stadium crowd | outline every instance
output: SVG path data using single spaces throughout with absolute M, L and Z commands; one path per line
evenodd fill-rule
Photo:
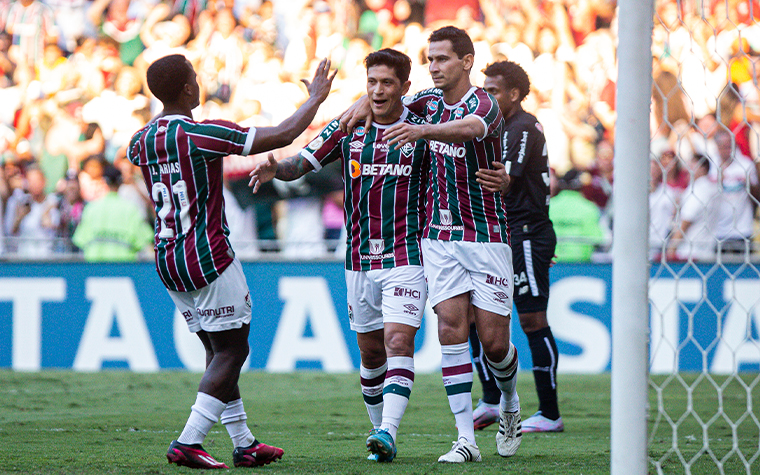
M 616 68 L 616 1 L 610 0 L 199 0 L 0 0 L 0 180 L 0 258 L 60 259 L 81 252 L 72 239 L 86 208 L 114 191 L 122 201 L 130 202 L 146 222 L 155 219 L 146 187 L 125 155 L 130 136 L 149 121 L 160 107 L 144 83 L 146 69 L 156 58 L 182 52 L 196 68 L 203 97 L 194 119 L 223 118 L 249 125 L 275 125 L 294 112 L 308 95 L 299 79 L 311 76 L 320 58 L 329 58 L 339 69 L 332 91 L 309 130 L 290 147 L 276 152 L 287 157 L 304 146 L 306 140 L 365 92 L 365 72 L 362 61 L 370 51 L 390 46 L 412 57 L 412 92 L 432 87 L 426 59 L 427 35 L 441 25 L 452 24 L 469 32 L 476 49 L 473 84 L 483 85 L 485 65 L 505 58 L 520 64 L 530 74 L 532 90 L 522 106 L 537 116 L 545 131 L 560 213 L 552 214 L 560 244 L 559 260 L 587 260 L 604 255 L 611 242 Z M 651 259 L 715 259 L 715 250 L 740 253 L 758 239 L 758 136 L 760 101 L 756 63 L 760 49 L 760 6 L 757 0 L 710 0 L 703 2 L 657 1 L 654 21 L 650 229 Z M 286 183 L 275 181 L 253 196 L 247 186 L 247 173 L 262 156 L 225 158 L 226 212 L 234 248 L 243 260 L 274 250 L 287 257 L 320 257 L 336 248 L 343 225 L 340 168 Z M 150 243 L 121 242 L 113 232 L 106 241 L 132 250 L 116 253 L 121 260 L 152 253 Z

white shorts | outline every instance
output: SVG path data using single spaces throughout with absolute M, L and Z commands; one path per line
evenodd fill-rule
M 217 279 L 210 284 L 198 290 L 183 292 L 168 290 L 169 294 L 176 306 L 187 322 L 189 330 L 194 333 L 203 330 L 209 332 L 217 332 L 241 328 L 245 324 L 249 324 L 252 317 L 250 293 L 239 261 L 236 257 L 233 262 L 227 267 Z
M 473 306 L 504 316 L 511 315 L 512 309 L 513 281 L 514 283 L 511 248 L 505 243 L 490 243 L 455 241 L 446 241 L 424 238 L 421 244 L 430 302 L 432 307 L 445 300 L 467 292 L 471 293 L 471 302 Z
M 423 268 L 414 264 L 387 269 L 379 269 L 367 271 L 345 271 L 347 289 L 348 311 L 351 329 L 359 333 L 365 333 L 385 328 L 383 323 L 398 323 L 420 328 L 426 302 L 427 294 Z

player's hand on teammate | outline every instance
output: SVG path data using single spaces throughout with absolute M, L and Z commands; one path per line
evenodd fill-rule
M 388 146 L 395 146 L 395 149 L 399 149 L 409 143 L 413 144 L 424 137 L 425 125 L 416 125 L 405 123 L 401 123 L 390 127 L 386 131 L 383 136 L 383 138 L 388 140 Z
M 345 133 L 350 133 L 359 122 L 364 122 L 364 124 L 372 124 L 373 116 L 368 97 L 365 95 L 361 97 L 344 112 L 339 117 L 339 122 L 340 130 Z
M 249 182 L 248 186 L 253 188 L 253 193 L 257 193 L 261 185 L 262 184 L 270 181 L 275 177 L 278 166 L 278 163 L 275 159 L 273 153 L 268 153 L 268 158 L 264 161 L 260 161 L 249 174 L 251 178 Z
M 333 80 L 337 73 L 337 69 L 331 74 L 329 74 L 331 62 L 327 59 L 323 59 L 317 67 L 313 78 L 311 82 L 305 79 L 301 79 L 307 88 L 309 95 L 321 103 L 327 98 L 331 88 Z
M 495 193 L 497 192 L 506 193 L 510 182 L 510 177 L 506 172 L 504 164 L 498 161 L 494 161 L 492 164 L 494 168 L 492 169 L 479 169 L 476 173 L 476 180 L 482 187 L 488 191 Z

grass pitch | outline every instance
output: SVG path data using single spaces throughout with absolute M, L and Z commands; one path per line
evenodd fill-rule
M 456 433 L 439 374 L 417 375 L 411 399 L 399 433 L 398 456 L 391 465 L 366 461 L 365 441 L 370 425 L 359 391 L 358 374 L 335 375 L 313 372 L 287 374 L 243 373 L 240 384 L 251 430 L 258 439 L 285 449 L 283 460 L 261 468 L 229 470 L 285 474 L 405 474 L 454 473 L 505 474 L 608 474 L 610 469 L 609 375 L 582 376 L 561 374 L 559 391 L 566 431 L 560 434 L 524 434 L 521 448 L 515 456 L 506 460 L 497 455 L 494 440 L 496 425 L 475 433 L 484 459 L 481 464 L 445 465 L 436 463 L 437 457 L 449 450 Z M 0 370 L 0 473 L 49 474 L 156 474 L 198 473 L 190 469 L 168 464 L 164 455 L 170 442 L 178 436 L 193 404 L 200 375 L 182 372 L 139 374 L 117 371 L 84 374 L 69 372 L 18 373 Z M 223 426 L 216 424 L 203 446 L 219 460 L 231 465 L 232 444 Z M 537 408 L 531 373 L 521 372 L 517 383 L 525 418 Z M 719 473 L 709 459 L 692 467 L 692 473 Z M 661 442 L 657 458 L 667 451 L 668 440 L 656 439 L 654 446 Z M 746 473 L 741 463 L 725 473 Z M 748 444 L 757 448 L 757 430 Z M 683 473 L 675 463 L 667 473 Z M 747 400 L 736 402 L 738 408 L 746 408 Z

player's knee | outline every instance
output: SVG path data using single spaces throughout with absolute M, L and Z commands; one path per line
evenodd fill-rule
M 506 358 L 509 348 L 509 340 L 496 339 L 485 342 L 481 341 L 483 351 L 487 358 L 491 361 L 497 362 L 502 361 Z
M 401 332 L 395 332 L 386 334 L 385 341 L 385 345 L 388 355 L 393 356 L 412 356 L 414 352 L 414 337 Z

